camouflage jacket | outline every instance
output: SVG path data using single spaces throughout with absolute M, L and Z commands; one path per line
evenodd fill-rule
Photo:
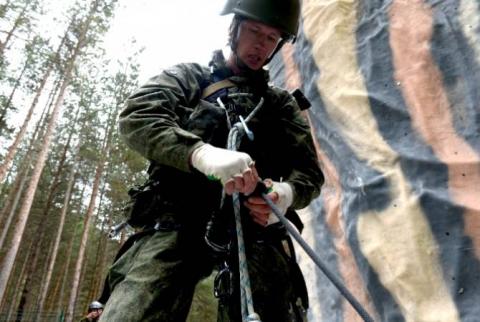
M 320 187 L 323 182 L 323 176 L 319 167 L 309 127 L 301 113 L 296 101 L 288 92 L 268 85 L 268 73 L 263 70 L 245 77 L 232 75 L 227 68 L 218 68 L 212 71 L 205 67 L 194 63 L 176 65 L 153 78 L 129 97 L 119 117 L 119 127 L 121 135 L 129 146 L 150 160 L 152 164 L 149 170 L 150 176 L 159 182 L 161 198 L 169 204 L 188 211 L 200 212 L 199 220 L 220 204 L 221 184 L 208 179 L 189 165 L 189 157 L 193 150 L 206 142 L 219 147 L 226 147 L 228 132 L 227 117 L 224 109 L 215 104 L 217 96 L 221 96 L 227 107 L 232 124 L 238 119 L 238 115 L 246 116 L 263 96 L 265 104 L 248 124 L 254 135 L 254 141 L 243 138 L 239 150 L 249 153 L 255 163 L 260 176 L 264 178 L 287 181 L 294 186 L 294 201 L 292 207 L 298 209 L 307 206 L 319 193 Z M 222 90 L 205 99 L 201 98 L 203 90 L 210 84 L 226 77 L 237 86 Z M 225 96 L 236 92 L 251 93 L 252 97 L 241 96 L 234 99 Z

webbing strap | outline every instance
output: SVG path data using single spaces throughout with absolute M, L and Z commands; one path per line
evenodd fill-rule
M 228 79 L 223 79 L 223 80 L 213 83 L 208 86 L 203 90 L 201 98 L 203 99 L 210 96 L 211 95 L 220 90 L 226 88 L 234 87 L 237 85 Z

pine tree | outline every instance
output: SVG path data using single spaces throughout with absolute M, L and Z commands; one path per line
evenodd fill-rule
M 16 14 L 10 29 L 6 33 L 5 40 L 1 41 L 0 39 L 0 57 L 3 58 L 5 50 L 14 37 L 16 32 L 21 31 L 25 28 L 28 30 L 32 28 L 32 18 L 31 14 L 38 9 L 39 3 L 37 0 L 25 0 L 18 2 L 17 0 L 13 5 L 13 9 L 20 9 L 17 14 Z M 7 3 L 4 9 L 12 9 Z
M 23 201 L 20 211 L 11 246 L 4 259 L 4 263 L 0 272 L 0 299 L 4 297 L 7 283 L 18 251 L 30 210 L 37 185 L 45 163 L 50 143 L 60 112 L 66 90 L 71 80 L 73 69 L 78 58 L 82 53 L 83 48 L 89 44 L 87 40 L 94 42 L 97 38 L 89 34 L 90 29 L 94 29 L 93 26 L 96 22 L 103 33 L 106 29 L 105 19 L 110 18 L 112 13 L 109 5 L 112 3 L 102 2 L 99 0 L 94 0 L 90 6 L 89 11 L 84 20 L 81 20 L 76 31 L 76 41 L 72 48 L 72 52 L 67 61 L 64 71 L 63 83 L 60 88 L 60 91 L 54 106 L 43 142 L 42 149 L 39 151 L 33 173 L 28 186 L 25 199 Z M 98 14 L 98 10 L 102 14 L 107 14 L 104 20 Z
M 25 134 L 30 121 L 34 111 L 38 103 L 40 97 L 43 91 L 53 69 L 55 64 L 60 58 L 60 52 L 65 42 L 67 36 L 67 32 L 61 42 L 56 52 L 53 56 L 47 54 L 45 58 L 45 63 L 46 67 L 44 69 L 43 75 L 38 85 L 35 90 L 35 95 L 25 118 L 22 125 L 19 130 L 13 142 L 9 148 L 8 147 L 7 153 L 0 167 L 0 182 L 2 182 L 9 166 L 13 159 L 16 153 L 17 149 Z M 30 64 L 32 59 L 36 60 L 39 58 L 35 56 L 31 59 L 27 59 L 27 63 Z M 33 51 L 37 51 L 37 46 L 32 46 Z M 0 120 L 0 131 L 2 122 Z

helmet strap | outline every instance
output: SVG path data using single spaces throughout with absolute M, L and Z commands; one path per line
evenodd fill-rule
M 286 40 L 282 38 L 265 62 L 264 65 L 267 65 L 273 58 L 278 51 L 280 51 L 280 50 L 286 42 Z

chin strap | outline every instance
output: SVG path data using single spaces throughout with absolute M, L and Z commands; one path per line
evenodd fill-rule
M 264 64 L 264 66 L 266 65 L 272 60 L 276 53 L 280 51 L 280 50 L 287 41 L 286 39 L 281 39 L 280 41 L 272 53 L 269 57 Z

